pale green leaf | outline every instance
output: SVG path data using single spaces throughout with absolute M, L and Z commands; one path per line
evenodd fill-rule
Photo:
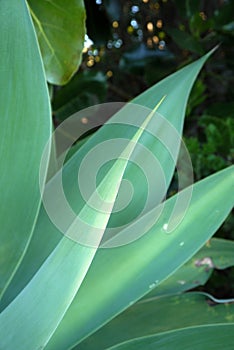
M 143 94 L 141 98 L 136 99 L 135 102 L 146 104 L 153 107 L 157 101 L 155 96 L 163 97 L 163 92 L 167 92 L 167 96 L 164 102 L 160 107 L 164 117 L 168 119 L 174 126 L 179 133 L 181 133 L 183 122 L 183 117 L 188 94 L 196 75 L 207 57 L 207 56 L 178 72 L 152 88 L 147 92 Z M 136 131 L 136 128 L 122 128 L 115 124 L 108 123 L 93 137 L 82 147 L 79 153 L 70 160 L 64 170 L 64 189 L 73 206 L 76 205 L 76 211 L 79 212 L 85 204 L 81 201 L 77 202 L 77 192 L 74 186 L 76 186 L 76 182 L 73 173 L 76 168 L 77 160 L 80 161 L 85 154 L 95 145 L 113 136 L 110 132 L 113 129 L 115 137 L 120 136 L 118 137 L 124 136 L 131 139 Z M 53 248 L 57 238 L 54 241 L 52 236 L 54 231 L 57 234 L 55 229 L 43 214 L 38 223 L 37 231 L 39 235 L 34 237 L 40 245 L 36 246 L 36 255 L 31 248 L 28 256 L 33 255 L 26 267 L 26 272 L 21 280 L 17 277 L 15 280 L 17 281 L 17 287 L 22 283 L 24 284 L 32 273 L 35 267 L 38 267 L 38 262 L 45 259 L 49 251 Z M 166 183 L 168 187 L 175 166 L 168 156 L 168 152 L 151 137 L 143 134 L 141 139 L 144 145 L 149 147 L 153 154 L 155 154 L 163 164 L 165 168 L 165 173 Z M 119 312 L 129 304 L 128 297 L 139 298 L 148 291 L 149 285 L 145 286 L 146 280 L 136 289 L 136 295 L 131 296 L 129 293 L 127 300 L 126 298 L 120 299 L 122 305 L 116 305 L 117 309 L 108 308 L 112 316 Z M 173 265 L 168 264 L 168 270 L 163 271 L 163 278 L 165 278 L 194 253 L 196 249 L 200 248 L 203 241 L 198 240 L 197 245 L 192 247 L 190 253 L 188 250 L 187 254 L 181 256 L 181 260 L 176 260 Z M 14 302 L 8 307 L 10 311 L 9 313 L 7 310 L 3 312 L 3 317 L 7 318 L 8 326 L 12 322 L 15 309 Z M 126 108 L 115 116 L 113 120 L 116 124 L 120 115 L 123 121 L 123 116 L 128 117 L 129 108 Z M 128 178 L 135 180 L 137 185 L 137 179 L 132 168 L 128 164 L 126 171 Z M 90 326 L 92 332 L 105 321 L 105 312 L 103 315 L 104 319 L 99 319 L 97 325 L 95 320 Z M 141 264 L 141 257 L 137 263 L 133 271 L 130 271 L 133 277 L 136 272 L 137 266 L 141 266 L 142 270 L 148 265 Z M 138 224 L 137 230 L 140 232 L 143 227 L 145 227 L 145 222 L 144 220 L 149 218 L 143 218 Z M 121 247 L 121 254 L 116 258 L 115 252 L 113 256 L 115 262 L 118 263 L 118 259 L 122 260 L 121 255 L 126 251 L 123 246 L 124 251 Z M 65 311 L 63 304 L 58 312 L 61 317 L 62 317 Z M 51 310 L 48 310 L 49 313 L 53 313 L 53 306 L 54 308 L 57 300 L 53 299 Z M 50 329 L 46 329 L 46 336 L 48 337 L 55 324 Z M 24 290 L 24 295 L 27 296 L 27 290 L 30 290 L 30 283 Z M 57 285 L 60 276 L 55 276 L 54 281 L 56 281 L 53 286 Z M 17 292 L 17 288 L 13 289 L 11 285 L 10 292 L 14 294 Z M 40 313 L 45 320 L 43 307 L 42 306 L 40 309 Z M 181 80 L 183 89 L 178 89 L 178 85 Z M 34 285 L 32 280 L 32 290 L 35 290 L 38 283 Z M 46 239 L 43 239 L 42 233 L 47 234 Z M 168 211 L 170 211 L 172 204 L 168 204 Z M 69 262 L 74 258 L 71 256 L 67 258 Z M 137 201 L 136 204 L 132 209 L 133 213 L 137 206 Z M 130 122 L 134 116 L 129 115 Z M 155 216 L 155 213 L 150 212 L 149 215 Z M 141 190 L 141 185 L 135 186 Z M 223 216 L 220 217 L 219 222 L 223 220 Z M 146 244 L 146 250 L 149 249 L 148 244 Z M 64 340 L 69 340 L 69 337 L 65 337 Z M 145 190 L 143 188 L 143 192 L 139 194 L 140 197 Z M 136 247 L 135 244 L 128 247 Z M 33 328 L 33 322 L 29 325 Z M 59 245 L 56 250 L 60 251 Z M 115 290 L 112 296 L 113 298 L 115 295 Z M 56 303 L 60 304 L 58 298 Z M 179 140 L 176 146 L 179 147 Z M 154 272 L 149 268 L 150 273 Z M 118 269 L 116 271 L 117 275 L 119 274 Z M 93 311 L 96 312 L 96 308 L 94 307 Z M 150 259 L 152 252 L 148 256 Z M 85 329 L 85 334 L 89 330 Z M 165 133 L 166 129 L 161 131 Z M 59 206 L 60 202 L 55 204 Z M 74 329 L 70 328 L 72 333 Z M 175 104 L 176 103 L 177 107 L 175 110 Z M 43 265 L 46 266 L 48 261 Z M 155 123 L 155 127 L 157 127 L 157 123 Z M 27 299 L 25 296 L 25 304 Z M 25 322 L 29 323 L 29 319 Z M 153 206 L 153 201 L 150 205 Z M 209 230 L 209 235 L 212 235 Z M 78 292 L 77 297 L 80 297 Z M 45 246 L 42 248 L 41 244 Z M 114 251 L 112 249 L 111 255 Z M 154 253 L 157 255 L 158 251 Z M 71 303 L 72 298 L 71 296 L 70 301 Z M 45 333 L 41 335 L 44 337 Z M 79 333 L 76 334 L 80 337 Z M 85 322 L 84 327 L 86 328 Z M 163 109 L 163 104 L 165 105 Z M 65 327 L 63 328 L 67 331 Z
M 168 219 L 176 200 L 177 195 L 166 201 L 164 210 L 157 223 L 140 239 L 128 245 L 111 249 L 102 249 L 98 251 L 87 275 L 77 295 L 46 349 L 64 349 L 87 337 L 91 333 L 107 322 L 141 297 L 157 286 L 195 254 L 215 232 L 224 220 L 231 209 L 234 201 L 229 195 L 232 187 L 234 167 L 230 167 L 213 175 L 194 185 L 191 203 L 185 217 L 181 223 L 171 234 L 167 234 L 163 228 L 164 224 Z M 155 211 L 151 211 L 129 228 L 129 230 L 141 231 L 144 226 L 148 224 Z
M 180 135 L 182 133 L 183 121 L 186 105 L 190 90 L 197 75 L 202 66 L 211 53 L 210 53 L 160 82 L 133 100 L 133 102 L 152 109 L 161 98 L 166 95 L 164 103 L 160 105 L 158 110 L 175 128 Z M 55 226 L 51 222 L 43 208 L 42 207 L 35 232 L 25 258 L 17 275 L 5 295 L 5 299 L 0 308 L 4 308 L 28 282 L 47 257 L 52 251 L 62 236 Z M 76 175 L 80 162 L 91 149 L 100 143 L 113 138 L 117 139 L 122 137 L 130 139 L 135 129 L 128 125 L 124 128 L 120 125 L 111 123 L 107 123 L 92 136 L 73 158 L 65 165 L 64 172 L 64 186 L 67 196 L 72 204 L 73 210 L 78 213 L 86 203 L 81 196 L 78 188 Z M 134 200 L 129 208 L 126 209 L 121 217 L 118 215 L 112 218 L 112 224 L 121 222 L 125 223 L 139 211 L 139 204 L 146 195 L 148 188 L 143 185 L 142 178 L 138 176 L 139 172 L 136 175 L 136 169 L 129 164 L 125 173 L 125 178 L 129 180 L 137 189 Z M 144 140 L 143 144 L 150 149 L 151 152 L 163 167 L 164 171 L 166 187 L 168 187 L 174 172 L 175 165 L 166 149 L 156 140 L 148 135 Z M 123 110 L 115 118 L 116 121 L 126 119 L 127 122 L 132 120 L 136 122 L 136 116 L 127 115 Z M 151 167 L 151 161 L 146 158 L 145 162 L 146 167 Z M 152 201 L 149 206 L 149 209 L 154 207 L 155 203 Z M 157 130 L 157 124 L 153 125 L 153 131 Z M 176 142 L 175 149 L 180 145 Z M 58 203 L 54 204 L 57 208 Z M 154 177 L 157 178 L 156 172 Z
M 212 238 L 211 240 L 207 242 L 205 246 L 195 254 L 192 258 L 161 284 L 151 292 L 144 297 L 149 298 L 156 297 L 167 294 L 171 294 L 180 293 L 196 287 L 200 285 L 204 285 L 207 281 L 211 275 L 214 269 L 224 269 L 229 267 L 234 266 L 234 243 L 233 241 L 216 238 Z
M 40 160 L 44 146 L 50 136 L 51 124 L 49 100 L 42 64 L 34 31 L 25 1 L 21 0 L 1 0 L 0 5 L 0 74 L 1 78 L 0 99 L 1 122 L 0 135 L 0 154 L 1 170 L 0 185 L 1 201 L 0 220 L 1 224 L 0 237 L 1 242 L 0 249 L 0 296 L 20 262 L 29 241 L 37 216 L 40 204 L 39 173 Z
M 135 148 L 145 129 L 155 114 L 154 110 L 146 119 L 122 152 L 120 156 L 100 183 L 96 190 L 82 209 L 78 215 L 68 228 L 66 233 L 68 237 L 76 235 L 81 236 L 95 232 L 95 247 L 84 246 L 70 239 L 65 236 L 60 242 L 30 282 L 23 290 L 1 314 L 0 317 L 1 326 L 0 331 L 0 348 L 6 350 L 10 350 L 17 347 L 18 350 L 44 348 L 53 334 L 63 317 L 76 294 L 89 268 L 104 233 L 119 190 L 119 187 L 130 158 Z M 93 207 L 96 201 L 97 192 L 103 200 L 103 207 L 107 201 L 109 205 L 107 212 L 103 210 L 100 206 L 98 210 Z M 45 189 L 45 193 L 49 187 L 49 196 L 52 186 L 49 182 Z

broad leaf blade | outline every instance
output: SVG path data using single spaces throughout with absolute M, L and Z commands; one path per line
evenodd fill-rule
M 61 0 L 42 1 L 32 0 L 28 0 L 29 5 L 39 42 L 48 81 L 53 84 L 62 85 L 66 83 L 73 75 L 77 70 L 81 61 L 82 51 L 84 43 L 85 27 L 85 10 L 83 0 L 69 0 L 68 2 Z
M 232 349 L 234 346 L 234 339 L 233 335 L 234 329 L 234 324 L 224 324 L 214 325 L 210 325 L 187 328 L 176 331 L 163 333 L 155 336 L 144 337 L 128 342 L 109 348 L 109 350 L 140 350 L 144 349 L 151 350 L 159 349 L 160 350 L 166 350 L 170 349 L 177 350 L 181 350 L 183 345 L 183 349 L 187 349 L 191 348 L 195 350 L 202 350 L 206 349 L 219 350 L 221 349 L 228 350 Z
M 48 345 L 47 349 L 62 349 L 70 346 L 86 337 L 130 305 L 164 280 L 196 253 L 214 233 L 224 220 L 231 209 L 234 200 L 229 196 L 233 181 L 233 173 L 234 167 L 230 167 L 213 175 L 194 185 L 191 203 L 182 223 L 170 234 L 166 234 L 162 227 L 168 218 L 175 203 L 176 196 L 168 200 L 165 205 L 164 211 L 157 223 L 141 238 L 132 244 L 112 249 L 103 249 L 99 250 L 85 279 L 75 299 Z M 150 220 L 150 216 L 146 215 L 131 229 L 140 230 Z
M 95 235 L 94 247 L 84 246 L 70 239 L 65 236 L 60 242 L 30 282 L 5 310 L 0 315 L 1 326 L 0 333 L 0 347 L 9 350 L 13 348 L 24 349 L 33 349 L 44 348 L 58 326 L 76 294 L 89 268 L 104 233 L 115 202 L 124 173 L 130 158 L 135 149 L 137 144 L 145 129 L 155 113 L 154 110 L 147 118 L 135 134 L 98 186 L 96 190 L 82 209 L 79 214 L 67 229 L 66 235 L 69 237 L 82 237 L 94 233 Z M 97 194 L 101 196 L 104 204 L 97 209 L 94 208 L 97 198 Z M 50 195 L 54 185 L 49 182 L 45 189 L 45 196 L 47 193 L 47 187 Z M 109 203 L 108 210 L 106 208 L 107 201 Z M 16 327 L 11 327 L 13 323 Z
M 211 304 L 212 300 L 205 295 L 200 293 L 188 293 L 177 296 L 164 297 L 138 302 L 98 331 L 89 337 L 83 342 L 78 345 L 74 350 L 88 350 L 105 349 L 123 342 L 155 334 L 179 329 L 187 327 L 219 323 L 234 323 L 234 304 Z
M 148 299 L 149 298 L 162 296 L 167 294 L 171 294 L 180 293 L 196 287 L 200 285 L 204 285 L 207 281 L 211 275 L 214 269 L 224 269 L 229 267 L 234 266 L 234 243 L 233 241 L 215 238 L 213 238 L 207 242 L 205 246 L 198 252 L 185 264 L 180 268 L 172 275 L 156 288 L 151 292 L 144 297 L 144 298 Z
M 165 103 L 160 106 L 158 110 L 175 128 L 180 135 L 182 131 L 184 114 L 189 93 L 194 81 L 202 66 L 211 53 L 210 53 L 200 59 L 165 79 L 148 90 L 133 100 L 133 102 L 152 109 L 160 98 L 166 95 Z M 9 303 L 26 284 L 52 251 L 62 237 L 60 233 L 51 222 L 43 208 L 42 207 L 35 232 L 25 258 L 12 284 L 7 292 L 2 308 Z M 102 127 L 94 136 L 90 138 L 74 157 L 65 165 L 64 172 L 64 183 L 68 183 L 67 197 L 73 200 L 75 207 L 78 213 L 85 203 L 82 199 L 78 190 L 76 177 L 78 165 L 90 149 L 100 142 L 111 139 L 115 134 L 115 138 L 120 137 L 130 138 L 132 130 L 128 128 L 123 131 L 115 124 L 107 124 Z M 164 172 L 165 176 L 166 185 L 169 186 L 174 170 L 175 165 L 165 149 L 159 143 L 146 138 L 145 141 L 155 156 L 165 168 Z M 129 179 L 134 181 L 138 190 L 136 201 L 132 205 L 130 213 L 126 212 L 126 216 L 134 214 L 138 210 L 139 204 L 138 198 L 142 198 L 145 194 L 145 189 L 141 182 L 138 184 L 138 179 L 133 178 L 135 169 L 130 168 L 128 174 Z M 125 120 L 128 121 L 127 115 Z
M 16 0 L 9 1 L 3 0 L 0 4 L 0 65 L 1 87 L 0 100 L 1 120 L 0 137 L 1 141 L 0 150 L 1 172 L 0 185 L 1 199 L 2 203 L 0 213 L 1 228 L 0 233 L 1 244 L 0 253 L 0 296 L 8 283 L 21 259 L 32 232 L 38 212 L 40 202 L 39 179 L 39 170 L 40 160 L 44 146 L 50 135 L 51 128 L 49 99 L 41 60 L 32 23 L 25 2 Z

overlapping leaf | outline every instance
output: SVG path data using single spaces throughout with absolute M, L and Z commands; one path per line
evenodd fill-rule
M 17 348 L 23 350 L 27 348 L 31 349 L 44 348 L 53 334 L 64 315 L 77 292 L 89 268 L 104 233 L 119 190 L 119 187 L 130 158 L 147 125 L 155 114 L 154 110 L 144 122 L 115 162 L 87 203 L 82 209 L 77 217 L 71 224 L 66 233 L 70 237 L 81 237 L 85 234 L 95 233 L 95 247 L 84 246 L 78 243 L 73 241 L 65 236 L 57 246 L 30 282 L 24 289 L 2 313 L 0 317 L 2 328 L 0 328 L 0 347 L 11 350 L 17 344 Z M 93 207 L 96 201 L 97 192 L 103 200 L 103 206 L 98 210 Z M 106 200 L 109 203 L 108 210 L 104 211 Z M 46 287 L 46 298 L 44 298 L 45 289 Z M 11 326 L 15 323 L 15 327 Z M 31 336 L 28 337 L 29 332 Z
M 202 181 L 195 184 L 190 206 L 182 223 L 170 234 L 166 234 L 163 227 L 171 212 L 176 200 L 176 195 L 167 201 L 162 215 L 148 233 L 132 244 L 116 248 L 99 250 L 94 259 L 91 267 L 77 295 L 48 345 L 47 349 L 64 349 L 83 339 L 158 285 L 191 257 L 214 233 L 226 217 L 233 205 L 233 200 L 229 195 L 233 180 L 233 166 L 211 176 Z M 154 216 L 154 210 L 129 227 L 129 231 L 140 231 Z
M 192 348 L 198 350 L 211 349 L 218 350 L 221 348 L 225 350 L 233 349 L 234 343 L 233 333 L 234 329 L 234 324 L 227 324 L 223 324 L 215 325 L 210 325 L 187 328 L 176 331 L 168 332 L 160 334 L 154 336 L 144 337 L 131 341 L 109 348 L 109 350 L 139 350 L 143 349 L 152 350 L 157 349 L 162 350 L 166 350 L 171 349 L 180 350 L 182 345 L 184 349 Z
M 2 320 L 7 337 L 2 337 L 2 346 L 7 349 L 11 347 L 14 342 L 13 338 L 19 341 L 21 348 L 44 346 L 56 331 L 47 348 L 66 348 L 85 337 L 146 293 L 158 283 L 166 278 L 194 254 L 214 232 L 224 219 L 230 209 L 231 203 L 226 198 L 230 185 L 232 169 L 228 169 L 197 185 L 190 208 L 185 219 L 172 235 L 166 235 L 162 229 L 173 208 L 176 197 L 167 202 L 161 218 L 149 231 L 145 236 L 130 245 L 110 250 L 99 251 L 85 280 L 73 303 L 62 321 L 63 317 L 81 284 L 97 249 L 82 246 L 65 238 L 54 248 L 61 238 L 43 210 L 41 212 L 34 238 L 22 267 L 8 291 L 8 302 L 32 277 L 31 281 L 21 293 L 2 313 Z M 161 82 L 134 101 L 151 108 L 166 94 L 167 103 L 160 104 L 159 110 L 164 118 L 168 119 L 177 131 L 181 134 L 186 103 L 193 81 L 208 56 L 206 56 Z M 77 152 L 70 160 L 64 168 L 64 190 L 75 212 L 85 214 L 83 218 L 88 218 L 90 225 L 98 220 L 104 230 L 108 221 L 106 216 L 104 222 L 82 199 L 76 188 L 76 168 L 86 153 L 101 141 L 103 142 L 111 138 L 124 136 L 129 140 L 134 139 L 139 132 L 136 127 L 123 128 L 117 124 L 119 119 L 130 109 L 126 108 L 113 118 L 114 124 L 108 123 Z M 114 164 L 111 169 L 106 168 L 102 178 L 99 182 L 104 195 L 108 197 L 111 193 L 109 181 L 118 181 L 124 177 L 133 181 L 139 190 L 137 196 L 145 195 L 145 188 L 142 189 L 131 165 L 126 163 L 122 169 Z M 164 166 L 166 185 L 169 185 L 175 166 L 167 151 L 146 132 L 141 140 Z M 154 201 L 151 202 L 151 211 L 125 230 L 126 235 L 135 231 L 139 232 L 146 227 L 149 221 L 155 220 Z M 140 201 L 136 201 L 124 217 L 123 223 L 130 211 L 134 214 Z M 197 215 L 201 220 L 198 235 L 195 229 L 190 229 L 197 220 Z M 28 326 L 34 336 L 29 339 L 24 331 Z M 16 318 L 20 320 L 15 330 L 10 325 L 15 322 Z M 47 300 L 41 300 L 46 286 Z M 178 152 L 179 142 L 175 146 L 175 157 Z M 188 229 L 191 235 L 189 240 L 186 234 Z M 171 257 L 169 262 L 165 259 L 165 255 Z M 114 191 L 112 200 L 118 194 Z M 199 201 L 201 194 L 207 194 Z M 42 267 L 35 273 L 44 260 Z M 134 120 L 134 116 L 130 116 L 130 121 Z M 51 185 L 57 180 L 51 179 Z M 95 283 L 95 295 L 92 287 Z M 118 220 L 113 219 L 112 224 Z
M 205 246 L 197 253 L 191 259 L 160 285 L 151 292 L 144 297 L 149 298 L 161 296 L 169 294 L 180 293 L 196 287 L 200 285 L 204 285 L 207 281 L 211 275 L 214 269 L 224 269 L 229 267 L 234 266 L 234 243 L 233 241 L 215 238 L 213 238 L 207 242 Z
M 154 108 L 155 104 L 164 96 L 166 95 L 165 103 L 161 104 L 158 110 L 175 128 L 180 135 L 182 133 L 183 121 L 187 100 L 193 83 L 198 73 L 205 61 L 211 53 L 165 79 L 148 90 L 136 98 L 133 102 L 149 108 Z M 31 278 L 52 251 L 61 238 L 61 234 L 51 222 L 43 208 L 42 208 L 35 232 L 25 258 L 16 277 L 7 292 L 1 306 L 2 309 L 12 300 Z M 101 128 L 70 161 L 65 167 L 64 172 L 64 186 L 67 196 L 73 204 L 73 209 L 79 212 L 85 204 L 77 188 L 77 183 L 76 176 L 79 165 L 85 154 L 96 145 L 112 138 L 130 138 L 135 129 L 130 127 L 121 128 L 121 126 L 109 123 Z M 165 181 L 168 187 L 174 171 L 175 165 L 168 152 L 160 143 L 148 134 L 144 141 L 144 145 L 147 146 L 155 157 L 162 165 L 164 169 Z M 130 182 L 135 184 L 137 191 L 135 200 L 129 210 L 125 210 L 124 214 L 127 218 L 135 214 L 139 209 L 139 204 L 147 193 L 148 188 L 142 185 L 141 177 L 140 182 L 135 173 L 135 169 L 130 166 L 126 169 L 125 176 Z M 133 121 L 136 116 L 127 116 L 119 112 L 118 116 L 120 120 L 126 119 L 126 123 L 129 117 Z M 151 161 L 146 159 L 146 165 L 151 167 Z M 157 130 L 157 124 L 154 124 L 154 130 Z M 151 203 L 152 208 L 155 203 Z M 117 217 L 117 221 L 122 218 Z M 114 120 L 118 121 L 118 117 Z
M 49 101 L 39 50 L 31 21 L 25 2 L 14 0 L 10 1 L 4 0 L 0 2 L 1 19 L 0 24 L 0 74 L 1 78 L 0 109 L 0 118 L 1 122 L 0 135 L 1 142 L 0 149 L 1 174 L 0 181 L 1 204 L 0 217 L 0 235 L 1 243 L 0 252 L 0 295 L 10 280 L 24 253 L 34 227 L 40 204 L 39 177 L 39 168 L 42 151 L 50 135 L 51 123 Z
M 227 304 L 214 304 L 210 298 L 206 295 L 199 293 L 188 293 L 177 296 L 162 297 L 154 299 L 138 302 L 105 326 L 77 346 L 74 350 L 87 350 L 106 349 L 120 343 L 126 342 L 134 339 L 152 335 L 159 333 L 171 331 L 194 326 L 224 323 L 234 323 L 234 303 Z

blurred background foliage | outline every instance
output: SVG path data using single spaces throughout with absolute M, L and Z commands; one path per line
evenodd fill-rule
M 120 101 L 126 102 L 166 76 L 194 60 L 215 46 L 220 45 L 218 49 L 206 65 L 195 84 L 191 94 L 187 108 L 184 135 L 184 140 L 190 153 L 194 169 L 194 176 L 196 181 L 231 164 L 233 160 L 234 150 L 234 121 L 233 117 L 234 105 L 234 75 L 233 71 L 234 61 L 234 48 L 232 44 L 234 39 L 234 1 L 230 0 L 157 0 L 85 0 L 87 16 L 87 32 L 82 63 L 78 72 L 65 87 L 53 87 L 53 95 L 52 102 L 55 125 L 79 110 L 99 103 Z M 234 290 L 234 273 L 232 268 L 224 271 L 216 271 L 213 278 L 208 282 L 208 291 L 220 297 L 230 296 Z M 232 231 L 234 221 L 231 215 L 216 235 L 225 238 L 234 239 Z M 171 191 L 175 190 L 172 183 Z

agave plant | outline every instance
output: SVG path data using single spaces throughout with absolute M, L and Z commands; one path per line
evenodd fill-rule
M 175 161 L 178 157 L 186 105 L 194 81 L 211 52 L 163 80 L 122 108 L 96 132 L 76 146 L 69 157 L 64 155 L 61 169 L 56 171 L 58 164 L 54 153 L 50 102 L 46 80 L 63 84 L 76 70 L 80 57 L 77 56 L 72 71 L 68 72 L 60 63 L 66 61 L 55 54 L 53 50 L 56 40 L 46 32 L 39 15 L 52 21 L 57 11 L 67 13 L 75 6 L 81 28 L 79 44 L 84 38 L 84 10 L 81 1 L 71 1 L 69 10 L 65 11 L 63 1 L 35 2 L 1 0 L 0 4 L 1 18 L 0 26 L 1 116 L 1 211 L 1 259 L 0 272 L 1 280 L 0 349 L 52 349 L 138 349 L 233 348 L 234 312 L 233 300 L 218 300 L 207 294 L 195 292 L 183 293 L 206 282 L 214 268 L 224 268 L 234 265 L 233 242 L 211 237 L 223 222 L 232 208 L 233 200 L 230 195 L 233 178 L 233 167 L 227 168 L 195 184 L 191 184 L 169 199 L 163 200 L 175 170 Z M 125 208 L 115 211 L 120 199 L 125 197 L 124 180 L 131 183 L 134 191 L 132 199 Z M 77 186 L 77 172 L 84 164 L 85 159 L 90 167 L 85 168 L 85 188 Z M 100 144 L 102 152 L 102 167 L 99 172 L 91 167 L 100 153 Z M 185 175 L 191 174 L 181 161 L 180 180 L 186 184 Z M 94 190 L 90 184 L 94 172 L 96 176 Z M 162 191 L 159 181 L 163 172 L 164 186 Z M 58 188 L 62 183 L 63 197 L 59 197 Z M 76 119 L 79 123 L 85 114 L 81 112 Z M 110 146 L 114 144 L 114 155 L 110 154 Z M 157 159 L 157 165 L 153 165 L 152 159 Z M 64 206 L 64 197 L 69 206 Z M 99 106 L 95 111 L 103 111 Z

